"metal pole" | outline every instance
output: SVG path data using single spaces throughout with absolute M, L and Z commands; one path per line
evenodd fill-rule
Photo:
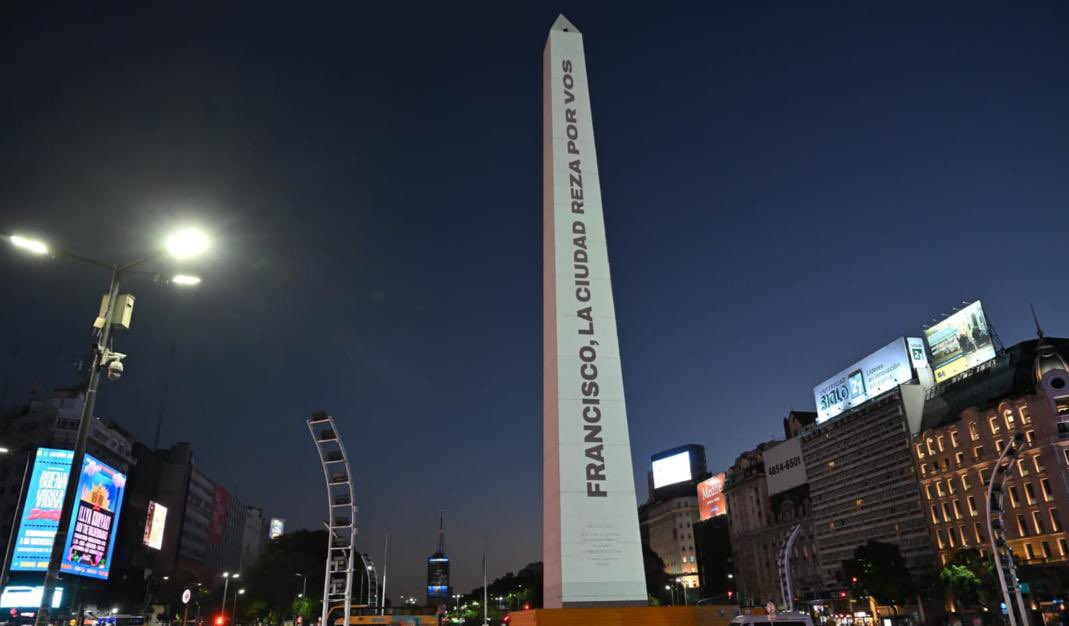
M 484 612 L 484 626 L 488 626 L 488 594 L 487 590 L 486 567 L 486 557 L 484 553 L 482 561 L 484 598 L 483 606 Z
M 184 603 L 184 609 L 182 621 L 182 626 L 187 626 L 188 612 L 188 603 Z
M 101 361 L 109 345 L 112 321 L 119 288 L 119 269 L 115 266 L 112 271 L 108 294 L 108 300 L 102 328 L 99 333 L 98 342 L 92 347 L 87 387 L 79 422 L 79 426 L 76 443 L 67 482 L 61 514 L 53 544 L 49 562 L 44 578 L 41 603 L 35 620 L 35 626 L 44 626 L 50 623 L 51 600 L 60 570 L 63 553 L 77 496 L 77 479 L 71 481 L 71 477 L 80 477 L 88 440 L 99 379 Z
M 222 615 L 225 617 L 225 605 L 228 587 L 230 576 L 224 576 L 224 587 L 222 599 L 222 605 L 220 613 Z
M 385 536 L 385 540 L 383 562 L 383 570 L 382 583 L 380 591 L 380 614 L 385 615 L 385 606 L 387 574 L 388 541 L 388 532 Z

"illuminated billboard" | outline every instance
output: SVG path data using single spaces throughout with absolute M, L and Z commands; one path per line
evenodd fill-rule
M 936 383 L 943 382 L 994 358 L 996 354 L 989 328 L 980 301 L 975 301 L 937 324 L 925 330 L 925 338 L 928 344 Z
M 71 529 L 67 536 L 60 571 L 103 580 L 108 578 L 114 541 L 125 491 L 126 475 L 91 455 L 86 454 L 81 470 L 77 487 L 77 499 Z
M 62 509 L 64 495 L 74 452 L 70 450 L 38 448 L 26 494 L 11 559 L 10 567 L 11 571 L 45 571 L 47 568 Z
M 114 543 L 113 538 L 121 509 L 126 479 L 125 475 L 86 453 L 82 466 L 77 487 L 78 496 L 61 563 L 62 572 L 107 580 Z M 63 498 L 71 468 L 73 452 L 69 450 L 38 448 L 27 491 L 11 561 L 11 571 L 43 571 L 47 568 L 61 513 Z
M 144 545 L 157 550 L 161 549 L 162 545 L 168 508 L 160 504 L 150 500 L 148 505 L 148 509 L 143 540 Z
M 700 520 L 704 521 L 713 517 L 726 514 L 726 500 L 723 493 L 723 488 L 726 474 L 721 472 L 699 483 L 697 487 Z
M 912 379 L 913 373 L 905 339 L 899 338 L 813 388 L 818 415 L 816 423 L 821 423 L 841 413 Z
M 684 451 L 652 462 L 653 483 L 655 490 L 668 485 L 691 480 L 692 477 L 690 451 Z
M 768 449 L 763 452 L 763 462 L 765 467 L 767 490 L 770 496 L 807 483 L 805 465 L 802 456 L 800 439 L 795 437 Z
M 285 520 L 278 518 L 271 518 L 269 524 L 269 539 L 273 540 L 279 538 L 284 534 L 285 524 Z
M 0 608 L 32 608 L 36 609 L 40 607 L 43 594 L 43 586 L 17 586 L 13 585 L 5 587 L 0 595 Z M 64 589 L 58 587 L 53 590 L 51 608 L 60 608 Z

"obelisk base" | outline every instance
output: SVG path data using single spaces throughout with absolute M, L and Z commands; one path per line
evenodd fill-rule
M 740 611 L 737 605 L 702 605 L 704 606 L 642 607 L 606 607 L 543 609 L 511 612 L 510 626 L 727 626 Z

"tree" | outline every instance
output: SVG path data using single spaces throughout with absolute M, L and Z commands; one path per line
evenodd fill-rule
M 321 609 L 321 601 L 317 598 L 323 587 L 324 564 L 327 550 L 327 534 L 325 530 L 317 531 L 302 530 L 285 534 L 269 543 L 265 551 L 249 570 L 243 573 L 241 582 L 247 588 L 246 599 L 238 609 L 247 618 L 260 617 L 272 622 L 280 622 L 297 614 L 306 617 L 317 616 Z M 298 598 L 304 582 L 298 574 L 306 575 L 307 598 Z
M 667 573 L 665 564 L 661 557 L 643 542 L 642 548 L 646 583 L 648 596 L 657 604 L 666 605 L 670 603 L 670 591 L 665 589 L 673 582 Z
M 897 545 L 873 540 L 868 541 L 854 550 L 854 558 L 843 561 L 842 568 L 848 581 L 856 578 L 859 588 L 883 605 L 903 605 L 915 591 L 911 575 Z
M 959 604 L 963 606 L 974 606 L 983 607 L 988 605 L 988 601 L 995 593 L 994 577 L 990 560 L 983 558 L 977 549 L 962 549 L 955 552 L 945 567 L 940 571 L 939 578 L 943 583 L 954 595 Z

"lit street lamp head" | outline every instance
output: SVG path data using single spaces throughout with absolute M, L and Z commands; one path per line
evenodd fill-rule
M 171 282 L 172 284 L 180 286 L 193 286 L 197 285 L 201 282 L 201 278 L 191 275 L 178 274 L 172 277 Z
M 174 257 L 180 259 L 185 259 L 197 256 L 205 252 L 209 246 L 209 241 L 207 235 L 199 229 L 190 228 L 175 232 L 166 239 L 165 246 L 169 254 Z
M 28 238 L 17 235 L 12 235 L 8 238 L 14 246 L 34 254 L 41 255 L 45 255 L 49 254 L 49 247 L 42 241 Z

